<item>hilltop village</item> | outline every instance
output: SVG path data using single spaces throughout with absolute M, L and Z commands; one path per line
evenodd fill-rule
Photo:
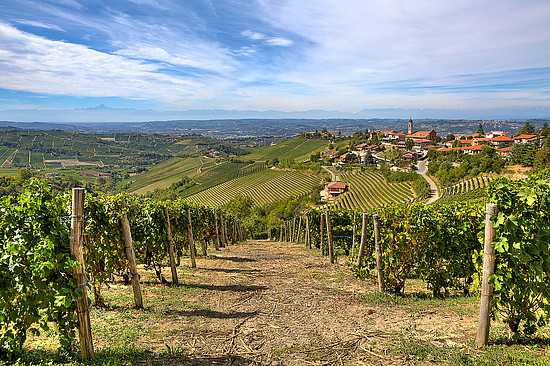
M 414 122 L 410 118 L 406 132 L 400 132 L 393 130 L 376 130 L 357 133 L 350 137 L 350 145 L 344 149 L 331 149 L 323 154 L 322 160 L 330 162 L 334 165 L 341 165 L 354 162 L 368 163 L 370 159 L 381 160 L 387 160 L 381 152 L 397 151 L 391 155 L 394 159 L 397 155 L 402 163 L 415 162 L 428 155 L 429 150 L 442 153 L 449 152 L 460 152 L 473 156 L 480 154 L 484 148 L 494 149 L 496 153 L 504 159 L 512 159 L 512 152 L 515 147 L 528 144 L 538 148 L 546 144 L 548 133 L 548 126 L 543 127 L 540 131 L 535 131 L 534 127 L 529 123 L 517 134 L 506 131 L 490 131 L 485 134 L 480 123 L 477 133 L 456 135 L 450 134 L 443 138 L 433 129 L 426 131 L 414 131 Z M 339 135 L 326 131 L 320 132 L 307 132 L 302 135 L 310 138 L 317 135 L 331 140 L 338 140 Z M 354 139 L 368 140 L 357 144 L 351 144 Z

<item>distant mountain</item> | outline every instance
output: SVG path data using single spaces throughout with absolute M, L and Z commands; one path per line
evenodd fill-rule
M 120 108 L 112 108 L 102 104 L 94 107 L 60 110 L 43 110 L 33 109 L 0 111 L 0 120 L 23 122 L 31 122 L 35 121 L 61 123 L 98 122 L 135 122 L 181 120 L 243 119 L 331 119 L 336 118 L 359 119 L 407 119 L 411 117 L 415 119 L 513 119 L 550 118 L 550 107 L 536 107 L 530 108 L 516 107 L 493 109 L 467 110 L 458 109 L 454 110 L 446 109 L 404 109 L 400 108 L 382 109 L 364 109 L 356 113 L 350 113 L 335 111 L 315 110 L 288 112 L 273 110 L 262 111 L 248 110 L 223 110 L 219 109 L 203 110 L 168 111 L 157 111 L 150 109 Z

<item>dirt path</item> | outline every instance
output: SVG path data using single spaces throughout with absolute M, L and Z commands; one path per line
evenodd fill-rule
M 181 309 L 155 310 L 163 315 L 153 327 L 149 318 L 143 322 L 143 327 L 150 327 L 149 336 L 143 335 L 139 342 L 154 352 L 161 352 L 167 348 L 187 350 L 193 365 L 219 364 L 212 360 L 231 360 L 231 365 L 391 365 L 414 364 L 414 360 L 394 352 L 404 337 L 413 336 L 417 339 L 426 339 L 445 347 L 461 345 L 470 340 L 475 328 L 475 312 L 458 310 L 447 304 L 439 309 L 430 303 L 425 306 L 393 303 L 391 298 L 375 294 L 375 283 L 355 279 L 341 257 L 339 264 L 332 265 L 315 250 L 307 250 L 303 245 L 260 241 L 231 247 L 206 258 L 197 258 L 198 269 L 183 267 L 180 279 L 185 285 L 179 287 L 190 289 L 177 301 L 188 304 Z M 155 287 L 146 285 L 144 301 L 150 304 L 159 299 Z M 169 269 L 165 270 L 165 277 L 170 278 Z
M 427 167 L 426 169 L 427 161 L 428 160 L 423 160 L 418 162 L 418 173 L 429 183 L 431 192 L 430 197 L 426 204 L 429 204 L 434 202 L 439 199 L 439 192 L 436 184 L 426 173 Z

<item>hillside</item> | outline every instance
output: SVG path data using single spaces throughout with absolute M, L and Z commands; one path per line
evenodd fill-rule
M 281 171 L 268 169 L 262 171 L 228 181 L 206 190 L 200 192 L 192 196 L 188 197 L 189 201 L 211 206 L 216 206 L 223 205 L 231 200 L 235 195 L 240 194 L 252 197 L 255 203 L 259 205 L 308 193 L 320 183 L 319 178 L 292 171 Z
M 346 172 L 339 173 L 339 179 L 349 184 L 349 190 L 335 199 L 334 204 L 336 208 L 366 209 L 381 206 L 385 204 L 411 201 L 414 196 L 409 183 L 387 183 L 384 178 L 378 171 L 368 170 L 363 172 L 360 171 Z
M 327 141 L 315 139 L 308 139 L 301 137 L 297 137 L 292 139 L 284 141 L 275 145 L 265 148 L 251 154 L 243 156 L 243 159 L 254 160 L 271 160 L 275 158 L 281 160 L 291 155 L 295 160 L 305 156 L 308 156 L 315 151 L 328 146 Z

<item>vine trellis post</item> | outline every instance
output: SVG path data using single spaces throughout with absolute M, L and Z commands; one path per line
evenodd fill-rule
M 188 222 L 189 226 L 188 231 L 189 245 L 189 249 L 191 262 L 191 266 L 192 268 L 196 268 L 196 251 L 194 243 L 193 233 L 191 215 L 190 209 L 188 209 Z
M 327 234 L 328 250 L 329 260 L 331 264 L 334 264 L 335 262 L 333 245 L 332 232 L 331 233 L 330 217 L 329 210 L 326 210 L 326 216 L 325 214 L 326 220 L 326 228 Z
M 214 240 L 215 250 L 218 251 L 220 250 L 220 238 L 218 224 L 218 220 L 217 209 L 215 208 L 213 209 L 214 213 L 215 229 L 215 236 Z
M 85 188 L 73 188 L 72 195 L 72 208 L 71 225 L 70 250 L 80 264 L 80 266 L 73 269 L 73 274 L 76 278 L 78 283 L 78 287 L 82 289 L 83 293 L 82 297 L 77 300 L 76 305 L 77 316 L 82 359 L 86 360 L 94 358 L 94 351 L 91 330 L 91 325 L 87 292 L 85 266 L 83 255 L 83 240 L 84 218 L 84 212 Z
M 137 308 L 143 308 L 143 303 L 140 285 L 139 275 L 137 271 L 137 267 L 133 245 L 130 227 L 126 211 L 126 207 L 124 205 L 123 210 L 123 215 L 121 219 L 122 228 L 125 245 L 126 254 L 128 261 L 129 269 L 131 277 L 131 281 L 134 295 L 134 301 Z
M 490 305 L 492 298 L 493 288 L 489 283 L 490 276 L 494 273 L 495 257 L 495 251 L 492 245 L 492 242 L 496 235 L 496 231 L 491 224 L 491 219 L 497 212 L 497 204 L 486 204 L 486 210 L 485 233 L 484 242 L 483 268 L 481 294 L 481 299 L 479 316 L 478 329 L 476 337 L 476 346 L 481 347 L 487 345 L 489 336 L 490 324 Z
M 367 218 L 368 214 L 367 213 L 363 213 L 362 218 L 362 230 L 361 241 L 359 246 L 356 264 L 358 270 L 361 269 L 362 263 L 362 258 L 364 254 L 367 232 Z
M 382 254 L 380 242 L 380 228 L 379 215 L 374 213 L 373 218 L 374 234 L 374 238 L 376 258 L 376 262 L 378 279 L 379 291 L 381 292 L 385 291 L 385 287 L 383 271 L 382 266 Z
M 322 256 L 324 256 L 324 216 L 321 212 L 320 219 L 320 251 Z
M 174 249 L 171 230 L 171 226 L 168 206 L 166 204 L 165 208 L 165 212 L 167 225 L 167 237 L 169 248 L 169 256 L 171 269 L 172 279 L 172 283 L 173 285 L 177 285 L 179 284 L 176 267 L 176 263 L 174 253 Z

